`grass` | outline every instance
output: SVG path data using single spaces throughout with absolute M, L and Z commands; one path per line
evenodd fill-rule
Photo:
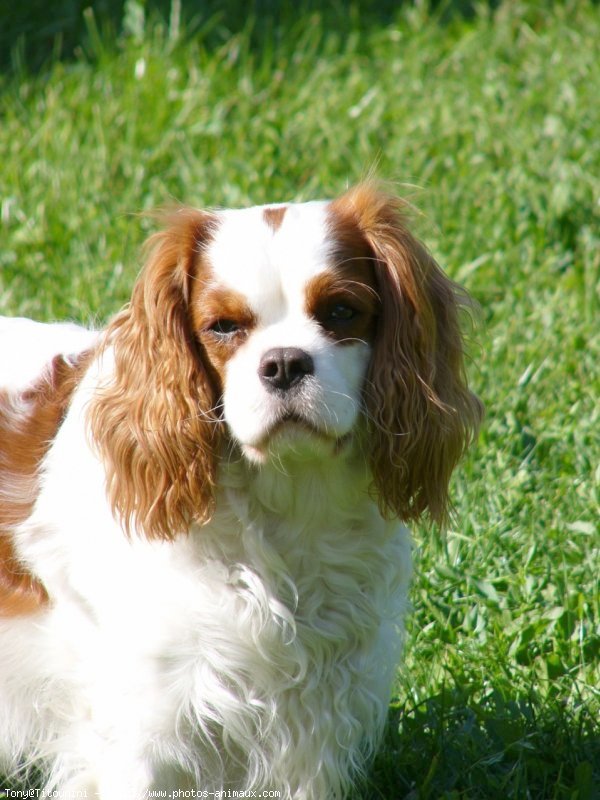
M 481 305 L 481 325 L 471 349 L 470 377 L 488 408 L 482 435 L 454 479 L 455 521 L 444 537 L 422 525 L 415 533 L 417 565 L 406 660 L 401 667 L 384 746 L 359 797 L 363 800 L 515 798 L 589 800 L 600 797 L 600 532 L 600 401 L 600 136 L 600 10 L 593 2 L 506 2 L 495 8 L 447 2 L 431 12 L 425 4 L 303 5 L 236 2 L 157 7 L 128 0 L 124 15 L 109 1 L 79 15 L 81 4 L 61 0 L 63 38 L 33 23 L 44 8 L 33 2 L 25 39 L 13 35 L 12 60 L 0 81 L 0 312 L 101 322 L 125 301 L 138 266 L 138 247 L 152 224 L 133 214 L 178 199 L 199 205 L 233 205 L 334 195 L 374 165 L 420 207 L 419 231 L 448 272 L 467 287 Z

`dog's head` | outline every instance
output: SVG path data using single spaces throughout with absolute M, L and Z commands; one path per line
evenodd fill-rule
M 194 520 L 211 517 L 219 460 L 235 452 L 264 469 L 274 458 L 334 459 L 359 446 L 368 461 L 382 512 L 413 520 L 426 511 L 438 521 L 446 514 L 449 475 L 480 421 L 480 403 L 468 389 L 463 369 L 463 351 L 458 316 L 466 297 L 442 272 L 426 249 L 407 229 L 402 202 L 367 184 L 353 189 L 333 201 L 207 212 L 184 209 L 172 213 L 164 230 L 150 239 L 148 259 L 128 306 L 110 325 L 107 339 L 114 351 L 115 369 L 112 381 L 91 405 L 92 432 L 107 463 L 110 495 L 117 511 L 149 536 L 170 537 Z

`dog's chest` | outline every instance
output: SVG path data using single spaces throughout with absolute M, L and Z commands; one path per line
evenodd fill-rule
M 180 682 L 180 702 L 196 712 L 220 696 L 235 706 L 237 714 L 247 714 L 249 724 L 265 729 L 265 720 L 288 705 L 308 706 L 321 704 L 333 708 L 344 694 L 344 703 L 362 705 L 365 694 L 387 685 L 388 664 L 394 664 L 400 644 L 410 561 L 408 538 L 403 528 L 393 532 L 380 520 L 370 528 L 360 530 L 357 519 L 316 531 L 303 530 L 301 524 L 256 518 L 248 525 L 235 514 L 215 518 L 213 531 L 194 530 L 185 555 L 187 582 L 179 581 L 186 613 L 170 627 L 169 657 L 162 660 L 162 667 Z M 211 715 L 227 727 L 227 709 L 212 708 Z

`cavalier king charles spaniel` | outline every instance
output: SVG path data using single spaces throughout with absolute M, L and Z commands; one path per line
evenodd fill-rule
M 163 230 L 149 239 L 146 262 L 127 306 L 100 332 L 7 318 L 0 327 L 0 773 L 42 772 L 46 789 L 104 800 L 141 800 L 154 790 L 181 796 L 274 796 L 290 800 L 342 798 L 363 773 L 381 734 L 402 644 L 412 548 L 404 523 L 427 515 L 442 522 L 448 509 L 448 482 L 454 466 L 477 429 L 482 407 L 465 382 L 459 315 L 468 300 L 407 228 L 404 203 L 371 184 L 362 184 L 333 201 L 208 211 L 180 207 L 167 216 Z

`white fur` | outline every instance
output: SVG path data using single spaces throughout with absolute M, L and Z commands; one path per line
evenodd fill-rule
M 0 388 L 11 390 L 19 390 L 31 383 L 38 377 L 47 363 L 56 355 L 61 354 L 67 356 L 76 354 L 91 346 L 97 338 L 97 333 L 72 323 L 63 323 L 45 324 L 22 318 L 10 318 L 0 316 Z
M 370 350 L 365 342 L 339 347 L 325 337 L 302 310 L 303 287 L 326 263 L 327 235 L 321 203 L 289 208 L 280 229 L 273 235 L 257 210 L 223 214 L 224 221 L 208 254 L 218 279 L 245 293 L 260 325 L 228 365 L 224 413 L 232 436 L 251 458 L 225 462 L 220 472 L 216 511 L 210 522 L 168 542 L 151 542 L 141 536 L 126 537 L 112 514 L 105 495 L 104 468 L 86 434 L 86 404 L 112 370 L 110 351 L 87 371 L 45 459 L 35 509 L 16 532 L 19 553 L 47 588 L 53 604 L 39 615 L 0 621 L 0 764 L 6 770 L 32 760 L 47 766 L 46 789 L 95 793 L 102 800 L 141 800 L 150 789 L 273 790 L 288 800 L 323 800 L 342 797 L 376 745 L 385 719 L 395 667 L 400 653 L 411 557 L 408 532 L 400 524 L 383 520 L 369 494 L 370 477 L 358 445 L 339 451 L 307 432 L 282 433 L 260 465 L 252 463 L 253 447 L 269 430 L 280 409 L 255 376 L 261 354 L 271 346 L 305 347 L 315 358 L 315 375 L 302 400 L 308 417 L 328 433 L 339 437 L 351 432 L 359 417 L 359 392 Z M 41 369 L 32 332 L 45 359 L 63 348 L 83 349 L 90 341 L 86 332 L 72 331 L 50 328 L 26 328 L 22 322 L 16 338 L 29 369 L 20 371 L 17 351 L 0 376 L 10 389 L 28 382 Z

